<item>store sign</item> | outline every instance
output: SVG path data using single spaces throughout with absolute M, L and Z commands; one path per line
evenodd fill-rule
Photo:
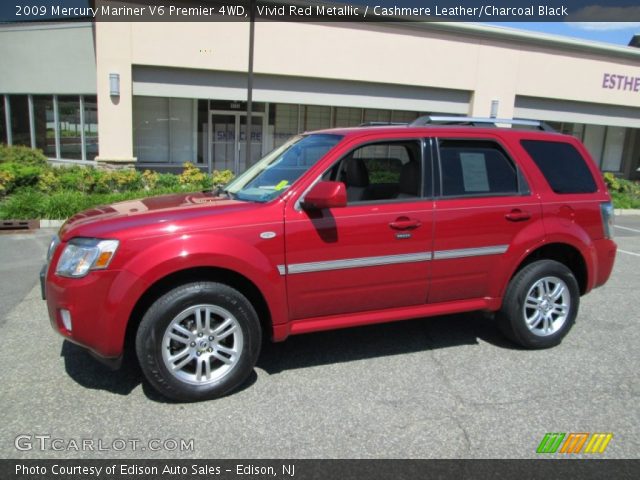
M 228 126 L 222 125 L 220 130 L 217 127 L 214 131 L 214 137 L 216 142 L 234 142 L 236 138 L 235 131 L 226 127 Z M 251 142 L 262 142 L 262 131 L 260 131 L 256 130 L 251 132 Z M 239 140 L 240 142 L 246 141 L 246 136 L 245 132 L 241 132 Z
M 609 73 L 603 73 L 602 87 L 603 89 L 620 90 L 634 92 L 640 92 L 640 76 L 631 76 Z

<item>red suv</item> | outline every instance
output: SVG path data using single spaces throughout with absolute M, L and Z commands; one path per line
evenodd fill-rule
M 608 281 L 617 249 L 612 237 L 613 212 L 610 197 L 596 166 L 581 143 L 574 138 L 542 129 L 496 128 L 497 119 L 421 118 L 412 124 L 327 130 L 300 135 L 280 146 L 219 192 L 172 195 L 118 203 L 83 212 L 68 220 L 53 241 L 41 276 L 52 326 L 67 339 L 85 347 L 106 362 L 118 366 L 127 342 L 135 344 L 138 360 L 149 382 L 164 395 L 181 401 L 213 398 L 229 393 L 246 379 L 258 358 L 263 336 L 279 342 L 294 334 L 469 311 L 495 312 L 500 329 L 512 340 L 527 348 L 545 348 L 559 344 L 575 322 L 581 296 Z M 535 122 L 508 121 L 517 127 Z

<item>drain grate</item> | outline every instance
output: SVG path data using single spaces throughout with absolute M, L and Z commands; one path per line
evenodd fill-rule
M 4 231 L 13 230 L 31 230 L 39 228 L 39 220 L 2 220 L 0 223 L 0 230 Z

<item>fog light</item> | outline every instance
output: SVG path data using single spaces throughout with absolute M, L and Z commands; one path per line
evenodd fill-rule
M 63 325 L 66 330 L 71 331 L 72 331 L 72 322 L 71 315 L 69 311 L 65 309 L 60 309 L 60 314 L 62 322 Z

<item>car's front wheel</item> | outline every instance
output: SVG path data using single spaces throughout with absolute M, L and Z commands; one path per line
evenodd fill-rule
M 503 301 L 503 305 L 497 317 L 501 329 L 510 339 L 527 348 L 547 348 L 559 344 L 575 322 L 579 306 L 580 293 L 577 281 L 571 270 L 561 263 L 551 260 L 539 260 L 526 266 L 515 275 L 509 284 Z
M 253 369 L 259 353 L 261 342 L 261 330 L 257 314 L 249 301 L 238 291 L 226 285 L 213 282 L 194 282 L 177 287 L 156 300 L 143 317 L 136 336 L 136 350 L 141 367 L 147 379 L 160 393 L 174 400 L 191 401 L 216 398 L 227 394 L 244 382 Z

